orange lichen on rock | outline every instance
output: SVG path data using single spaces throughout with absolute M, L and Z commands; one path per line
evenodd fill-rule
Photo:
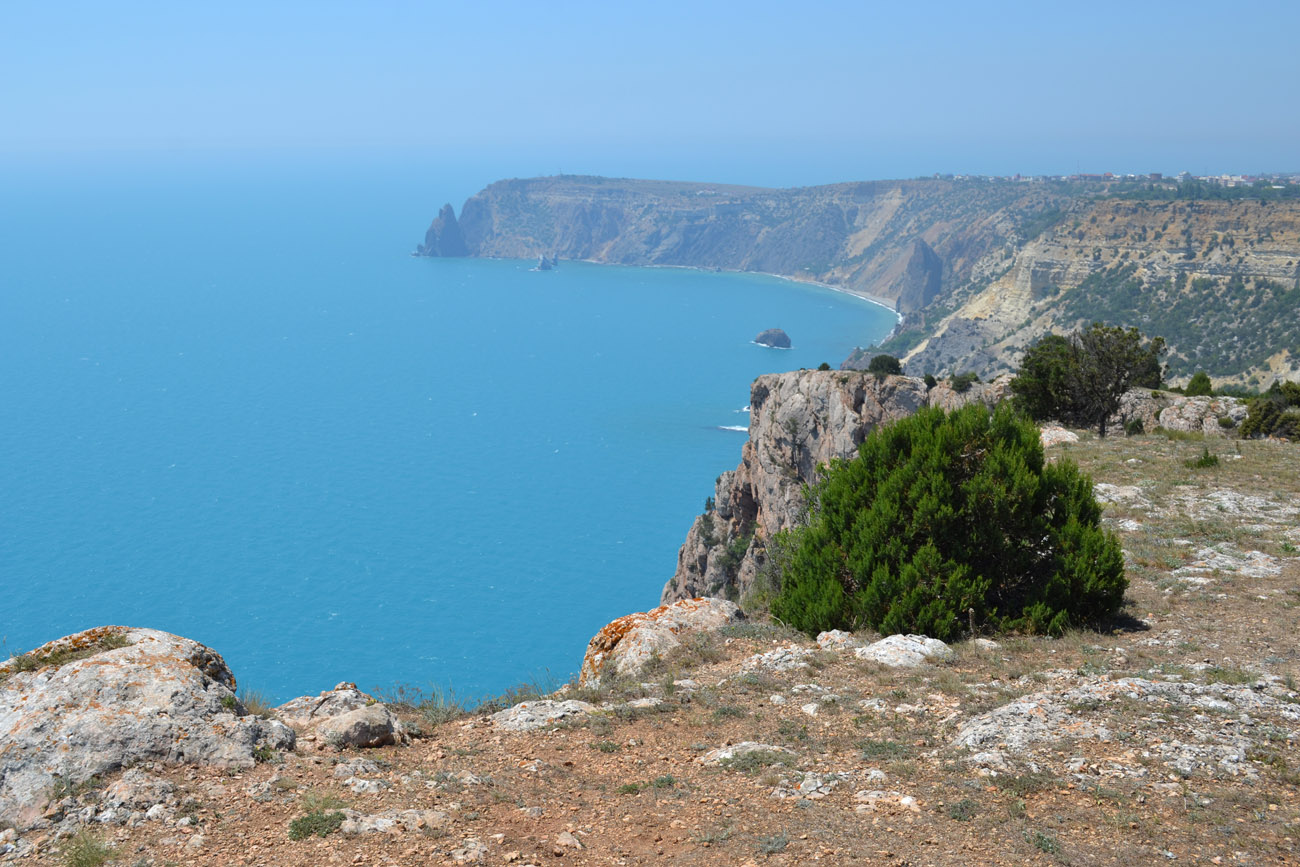
M 717 599 L 696 597 L 664 605 L 647 612 L 639 612 L 623 616 L 607 624 L 590 640 L 582 665 L 579 682 L 585 685 L 597 682 L 613 660 L 620 675 L 636 673 L 649 659 L 678 645 L 677 635 L 683 632 L 714 629 L 740 617 L 739 609 L 732 603 Z

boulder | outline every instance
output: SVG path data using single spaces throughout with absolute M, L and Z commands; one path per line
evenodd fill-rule
M 404 743 L 405 737 L 400 722 L 392 712 L 373 697 L 357 689 L 356 683 L 344 682 L 316 696 L 304 696 L 289 701 L 275 709 L 276 716 L 303 734 L 312 733 L 334 747 L 374 747 Z
M 794 760 L 796 754 L 788 748 L 782 746 L 746 741 L 737 744 L 724 746 L 707 752 L 697 760 L 701 763 L 708 766 L 717 766 L 740 759 L 752 754 L 777 757 L 784 761 Z
M 920 635 L 907 635 L 895 634 L 855 650 L 855 655 L 861 659 L 878 662 L 889 667 L 917 667 L 933 660 L 942 660 L 952 657 L 952 652 L 948 645 L 940 640 Z
M 93 629 L 54 641 L 20 657 L 0 663 L 0 820 L 25 828 L 38 821 L 50 801 L 56 782 L 73 785 L 126 766 L 153 761 L 251 767 L 258 748 L 293 749 L 295 733 L 280 722 L 241 714 L 232 674 L 219 653 L 197 642 L 157 630 L 112 626 Z
M 594 706 L 586 702 L 575 700 L 567 700 L 561 701 L 544 699 L 523 702 L 494 714 L 490 718 L 494 726 L 509 731 L 531 731 L 549 726 L 571 717 L 585 716 L 595 710 Z
M 764 346 L 787 349 L 791 348 L 792 344 L 791 340 L 787 333 L 778 328 L 764 330 L 755 337 L 753 342 Z
M 630 677 L 638 675 L 650 660 L 664 655 L 679 645 L 683 634 L 711 631 L 742 619 L 742 614 L 734 603 L 719 599 L 697 599 L 682 600 L 645 612 L 634 613 L 617 619 L 603 627 L 590 641 L 582 665 L 579 682 L 583 685 L 595 684 L 603 676 L 611 672 L 617 676 Z

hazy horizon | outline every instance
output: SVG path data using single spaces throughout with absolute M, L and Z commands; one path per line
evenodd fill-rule
M 0 14 L 0 153 L 10 174 L 35 166 L 107 165 L 144 161 L 264 162 L 291 159 L 427 162 L 484 180 L 564 173 L 792 186 L 934 174 L 1243 173 L 1300 171 L 1293 152 L 1300 133 L 1295 55 L 1272 43 L 1300 30 L 1300 6 L 1276 2 L 1239 3 L 1229 16 L 1212 3 L 1089 4 L 1086 9 L 1005 3 L 976 8 L 937 2 L 913 9 L 833 3 L 810 5 L 792 16 L 782 4 L 657 4 L 652 11 L 583 3 L 543 10 L 511 3 L 444 9 L 413 3 L 232 4 L 216 9 L 139 2 L 110 7 L 75 1 L 50 7 L 9 5 Z

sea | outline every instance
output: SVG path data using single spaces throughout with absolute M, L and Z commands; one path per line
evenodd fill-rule
M 527 681 L 562 682 L 577 672 L 590 635 L 619 615 L 655 607 L 692 520 L 722 472 L 736 466 L 746 435 L 749 383 L 759 374 L 839 362 L 855 347 L 882 339 L 897 322 L 891 310 L 834 291 L 764 275 L 562 262 L 556 271 L 536 272 L 533 261 L 414 258 L 410 254 L 438 208 L 498 179 L 443 165 L 304 160 L 154 160 L 66 164 L 53 160 L 0 174 L 0 650 L 13 654 L 95 625 L 116 624 L 156 628 L 193 638 L 221 652 L 244 687 L 278 702 L 351 680 L 367 690 L 444 689 L 470 701 Z M 753 336 L 774 326 L 791 334 L 790 351 L 756 346 Z

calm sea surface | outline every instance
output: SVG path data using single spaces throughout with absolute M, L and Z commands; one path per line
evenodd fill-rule
M 557 272 L 534 273 L 531 262 L 415 259 L 408 255 L 438 207 L 491 180 L 379 165 L 363 168 L 173 165 L 61 172 L 32 171 L 0 178 L 0 635 L 11 653 L 98 624 L 151 626 L 201 640 L 223 653 L 243 685 L 281 700 L 353 679 L 364 688 L 436 684 L 472 697 L 545 673 L 563 680 L 577 669 L 590 634 L 616 616 L 654 606 L 688 528 L 719 474 L 738 462 L 749 385 L 761 373 L 832 363 L 893 327 L 890 311 L 841 295 L 768 277 L 563 263 Z M 749 341 L 766 327 L 783 327 L 796 343 L 791 351 L 764 349 Z

